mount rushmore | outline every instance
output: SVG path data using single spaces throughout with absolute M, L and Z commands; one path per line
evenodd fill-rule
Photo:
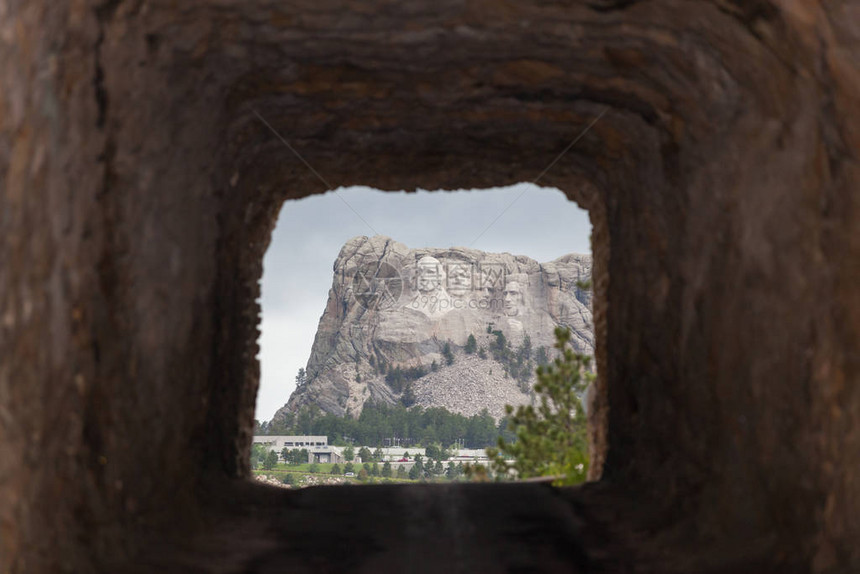
M 332 284 L 303 378 L 286 405 L 273 416 L 275 422 L 304 405 L 315 405 L 329 413 L 358 416 L 367 401 L 441 406 L 469 416 L 485 408 L 498 419 L 503 413 L 504 405 L 528 402 L 534 362 L 551 356 L 556 326 L 569 327 L 576 351 L 593 356 L 594 340 L 590 290 L 586 284 L 590 280 L 592 263 L 589 255 L 568 254 L 546 263 L 507 253 L 489 253 L 467 248 L 411 248 L 384 236 L 354 237 L 344 245 L 334 263 Z

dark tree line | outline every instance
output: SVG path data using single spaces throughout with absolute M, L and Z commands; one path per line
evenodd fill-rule
M 300 449 L 296 448 L 292 449 L 288 449 L 284 447 L 281 452 L 282 457 L 287 464 L 294 465 L 298 465 L 307 463 L 309 459 L 309 451 L 306 449 Z
M 427 445 L 432 444 L 450 445 L 463 438 L 467 448 L 482 448 L 496 444 L 501 428 L 505 429 L 505 420 L 497 426 L 494 419 L 485 409 L 479 414 L 468 417 L 454 413 L 440 407 L 426 408 L 419 407 L 407 408 L 401 405 L 383 405 L 367 403 L 358 418 L 344 417 L 322 412 L 317 406 L 304 406 L 296 413 L 290 413 L 284 420 L 271 423 L 261 423 L 255 431 L 259 434 L 284 435 L 327 435 L 330 444 L 344 444 L 348 442 L 371 446 L 382 446 L 384 439 L 393 437 L 408 438 L 418 443 Z

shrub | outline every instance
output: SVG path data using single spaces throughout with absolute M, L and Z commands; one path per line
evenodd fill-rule
M 452 365 L 454 361 L 454 355 L 451 348 L 450 342 L 446 342 L 443 347 L 442 354 L 445 359 L 447 365 Z
M 372 454 L 370 450 L 366 447 L 362 447 L 359 451 L 358 455 L 362 463 L 370 462 L 372 459 Z
M 467 354 L 474 354 L 477 348 L 477 343 L 476 339 L 473 334 L 470 334 L 465 345 L 464 350 Z
M 401 397 L 401 402 L 404 407 L 410 407 L 414 405 L 417 400 L 417 398 L 410 383 L 406 388 Z
M 263 468 L 266 470 L 273 470 L 277 464 L 278 459 L 278 455 L 273 451 L 269 451 L 263 463 Z

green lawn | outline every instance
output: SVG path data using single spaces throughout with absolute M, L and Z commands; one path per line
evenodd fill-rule
M 305 473 L 310 472 L 310 468 L 311 464 L 308 463 L 296 465 L 289 465 L 284 463 L 280 463 L 276 466 L 276 470 L 280 470 L 294 472 L 303 472 Z M 317 474 L 329 474 L 334 463 L 317 463 L 318 470 Z M 343 469 L 343 465 L 339 465 L 341 469 Z

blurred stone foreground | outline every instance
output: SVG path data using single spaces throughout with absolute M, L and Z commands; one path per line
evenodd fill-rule
M 860 16 L 855 2 L 687 1 L 360 2 L 244 0 L 5 0 L 0 9 L 0 572 L 322 572 L 860 572 L 860 211 Z M 315 488 L 293 493 L 247 481 L 258 367 L 259 282 L 263 255 L 282 203 L 329 188 L 285 145 L 284 140 L 331 185 L 361 184 L 390 190 L 483 188 L 539 179 L 589 210 L 593 222 L 594 342 L 598 374 L 591 419 L 592 483 L 570 491 L 537 484 Z

